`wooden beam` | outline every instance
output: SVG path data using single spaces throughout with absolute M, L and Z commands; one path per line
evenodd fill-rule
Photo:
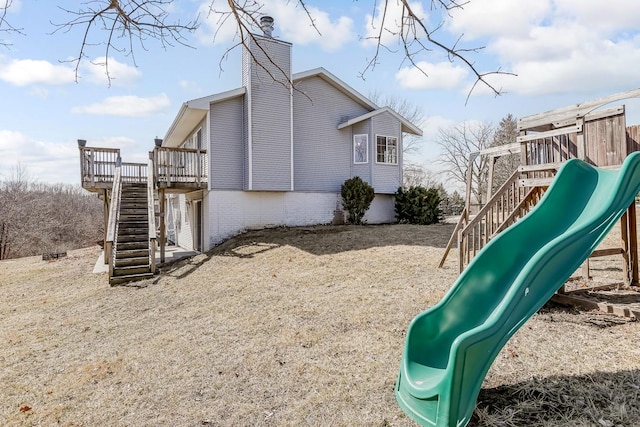
M 163 263 L 165 262 L 165 251 L 166 239 L 165 234 L 166 236 L 165 227 L 165 206 L 166 202 L 165 191 L 162 187 L 160 190 L 159 188 L 160 208 L 160 262 Z
M 517 137 L 517 142 L 521 143 L 534 140 L 552 137 L 554 136 L 563 135 L 571 133 L 577 133 L 582 132 L 582 124 L 573 124 L 575 125 L 543 132 L 533 133 Z
M 442 268 L 450 250 L 453 246 L 453 244 L 457 239 L 458 235 L 458 231 L 462 228 L 466 221 L 466 214 L 464 209 L 454 229 L 445 249 L 445 251 L 438 265 L 438 268 Z
M 638 286 L 639 282 L 638 259 L 638 242 L 636 210 L 635 199 L 628 209 L 629 239 L 629 253 L 631 273 L 631 285 Z
M 599 310 L 603 312 L 623 317 L 640 319 L 640 310 L 632 309 L 607 303 L 602 303 L 578 297 L 574 295 L 560 294 L 554 294 L 551 299 L 553 301 L 563 305 L 569 305 L 581 307 L 588 310 Z
M 520 153 L 521 149 L 520 143 L 516 142 L 514 143 L 506 144 L 498 146 L 487 148 L 474 153 L 478 155 L 492 155 L 498 157 L 504 155 Z
M 607 96 L 561 108 L 525 117 L 518 120 L 518 129 L 521 130 L 533 128 L 539 126 L 573 118 L 574 120 L 584 116 L 594 110 L 607 104 L 625 99 L 640 97 L 640 88 L 631 90 Z

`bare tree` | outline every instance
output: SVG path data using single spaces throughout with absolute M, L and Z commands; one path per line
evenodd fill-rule
M 422 165 L 418 164 L 409 164 L 403 166 L 403 187 L 407 188 L 411 187 L 420 186 L 428 188 L 435 187 L 440 183 L 435 173 L 431 171 Z
M 53 23 L 55 32 L 68 32 L 75 28 L 82 28 L 83 35 L 77 55 L 74 59 L 77 79 L 80 62 L 87 59 L 87 47 L 97 45 L 104 45 L 106 73 L 110 83 L 108 63 L 111 54 L 118 54 L 135 59 L 134 51 L 137 47 L 146 50 L 150 40 L 159 41 L 163 49 L 175 45 L 190 46 L 190 40 L 187 36 L 198 28 L 198 19 L 184 23 L 174 19 L 170 6 L 176 0 L 86 0 L 73 7 L 65 5 L 59 7 L 72 17 L 67 22 Z M 385 41 L 390 37 L 398 42 L 402 62 L 407 62 L 429 77 L 419 64 L 420 59 L 434 51 L 446 54 L 451 62 L 461 62 L 475 77 L 475 81 L 469 93 L 480 83 L 498 95 L 500 90 L 487 81 L 486 77 L 492 74 L 513 74 L 499 70 L 481 72 L 476 66 L 472 56 L 482 50 L 484 46 L 464 47 L 462 43 L 462 35 L 453 42 L 444 41 L 439 32 L 444 25 L 443 20 L 432 23 L 429 18 L 420 16 L 412 7 L 409 0 L 372 0 L 372 5 L 375 18 L 370 24 L 376 35 L 367 38 L 374 41 L 376 46 L 374 54 L 368 61 L 361 73 L 362 78 L 379 63 L 382 51 L 397 53 Z M 259 18 L 267 12 L 264 0 L 210 0 L 209 13 L 217 16 L 220 25 L 230 20 L 237 28 L 238 42 L 229 51 L 255 38 L 254 33 L 260 28 Z M 452 10 L 462 8 L 469 0 L 430 0 L 431 11 L 438 11 L 444 16 L 449 16 Z M 0 31 L 20 31 L 10 25 L 5 17 L 12 4 L 12 0 L 0 0 Z M 320 34 L 305 0 L 288 2 L 288 7 L 300 7 L 305 11 L 311 25 Z M 400 6 L 400 16 L 392 16 L 391 9 L 394 1 Z M 379 6 L 382 13 L 375 14 Z
M 197 28 L 197 21 L 186 22 L 172 21 L 167 8 L 175 0 L 88 0 L 79 4 L 76 8 L 59 7 L 74 18 L 62 23 L 54 23 L 55 28 L 54 32 L 68 32 L 77 27 L 83 28 L 83 37 L 77 57 L 72 60 L 75 64 L 75 71 L 77 80 L 80 63 L 87 58 L 86 49 L 90 46 L 96 44 L 104 45 L 104 64 L 109 82 L 111 82 L 108 60 L 114 51 L 125 56 L 130 56 L 135 63 L 134 51 L 137 44 L 145 51 L 147 40 L 155 40 L 160 42 L 163 49 L 177 45 L 190 46 L 185 34 L 192 32 Z
M 5 33 L 9 33 L 22 34 L 22 29 L 14 27 L 8 20 L 7 15 L 10 8 L 12 6 L 13 0 L 0 0 L 0 34 Z M 0 38 L 0 45 L 9 46 L 11 43 L 7 40 Z
M 407 100 L 396 96 L 383 96 L 379 91 L 375 91 L 368 94 L 369 99 L 379 106 L 386 106 L 390 108 L 413 124 L 420 128 L 425 124 L 427 119 L 422 108 L 422 107 Z M 420 152 L 423 140 L 422 136 L 415 135 L 403 133 L 402 150 L 404 155 L 414 155 Z
M 103 205 L 98 198 L 88 193 L 78 186 L 61 184 L 51 185 L 39 183 L 30 178 L 25 168 L 17 165 L 10 177 L 0 181 L 0 259 L 12 258 L 40 254 L 46 252 L 61 251 L 94 245 L 103 234 Z
M 472 194 L 479 204 L 482 204 L 486 193 L 488 162 L 487 156 L 478 156 L 474 154 L 490 146 L 493 140 L 494 128 L 491 124 L 476 122 L 463 122 L 440 130 L 435 142 L 440 146 L 442 152 L 438 161 L 444 168 L 448 177 L 458 183 L 466 185 L 468 171 L 473 161 L 474 163 L 471 187 Z
M 513 173 L 520 165 L 520 153 L 514 153 L 501 156 L 495 159 L 494 170 L 493 191 L 497 190 Z M 501 119 L 495 132 L 492 144 L 492 147 L 515 143 L 518 135 L 518 128 L 517 119 L 511 114 L 509 114 Z

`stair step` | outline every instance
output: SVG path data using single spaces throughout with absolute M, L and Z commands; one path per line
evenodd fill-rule
M 147 262 L 143 265 L 137 265 L 117 267 L 113 268 L 113 276 L 127 276 L 131 275 L 140 274 L 150 273 L 150 268 Z
M 137 258 L 142 258 L 149 259 L 149 251 L 147 247 L 143 249 L 132 249 L 118 250 L 116 256 L 116 260 L 120 259 Z
M 149 260 L 148 256 L 138 257 L 130 257 L 120 258 L 118 253 L 115 260 L 115 265 L 116 267 L 139 266 L 143 266 L 148 267 Z
M 109 281 L 110 285 L 114 285 L 126 283 L 134 281 L 138 281 L 152 278 L 154 274 L 150 273 L 144 273 L 140 274 L 134 274 L 126 276 L 115 276 L 110 278 Z
M 123 222 L 130 221 L 144 221 L 148 220 L 148 215 L 137 214 L 133 214 L 121 213 L 119 217 L 119 220 Z
M 127 234 L 125 235 L 118 235 L 118 244 L 119 246 L 124 243 L 139 242 L 139 243 L 147 245 L 147 236 L 145 235 L 131 235 Z
M 120 241 L 119 237 L 124 236 L 136 236 L 140 239 L 147 240 L 149 228 L 147 227 L 142 228 L 134 227 L 129 227 L 120 225 L 118 231 L 118 241 Z
M 117 245 L 116 251 L 117 253 L 122 251 L 133 250 L 143 249 L 148 250 L 148 240 L 143 241 L 145 242 L 118 242 Z

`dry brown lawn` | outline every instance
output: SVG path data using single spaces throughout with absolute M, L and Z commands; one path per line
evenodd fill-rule
M 407 325 L 414 316 L 438 301 L 457 277 L 455 253 L 441 270 L 436 267 L 454 225 L 443 224 L 430 226 L 399 225 L 319 227 L 254 231 L 235 238 L 210 252 L 166 267 L 154 280 L 131 286 L 109 287 L 106 276 L 90 273 L 100 251 L 98 247 L 69 252 L 67 257 L 51 263 L 35 257 L 0 262 L 0 425 L 7 426 L 415 426 L 396 404 L 393 392 Z M 471 426 L 640 426 L 640 353 L 638 341 L 640 325 L 628 319 L 548 305 L 539 312 L 507 343 L 486 378 Z M 618 264 L 594 264 L 594 274 L 621 275 Z

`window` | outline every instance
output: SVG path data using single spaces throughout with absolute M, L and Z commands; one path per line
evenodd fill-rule
M 357 164 L 358 163 L 368 163 L 368 134 L 357 134 L 353 136 L 354 147 L 353 158 L 354 158 L 353 162 Z
M 398 146 L 396 137 L 376 136 L 376 162 L 381 163 L 398 164 Z

